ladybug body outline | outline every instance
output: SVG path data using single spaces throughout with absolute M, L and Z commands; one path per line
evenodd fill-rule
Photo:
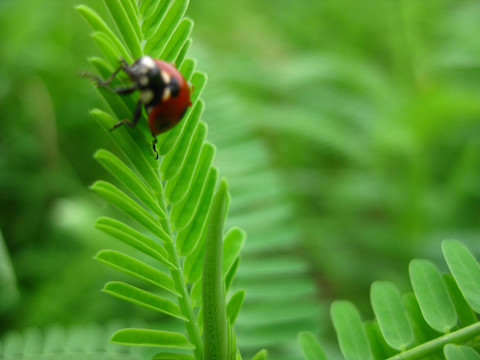
M 131 121 L 126 119 L 118 122 L 109 130 L 111 131 L 124 124 L 134 128 L 138 123 L 141 117 L 142 107 L 144 107 L 148 115 L 148 124 L 153 137 L 152 146 L 155 153 L 155 158 L 158 159 L 158 153 L 155 145 L 157 140 L 156 136 L 170 130 L 180 122 L 191 105 L 190 97 L 191 93 L 190 86 L 174 65 L 164 61 L 147 56 L 142 56 L 130 66 L 123 58 L 121 61 L 121 66 L 114 71 L 109 78 L 104 81 L 96 78 L 97 86 L 107 87 L 113 80 L 120 71 L 126 72 L 132 83 L 129 87 L 112 89 L 116 93 L 122 95 L 130 94 L 138 90 L 140 95 Z

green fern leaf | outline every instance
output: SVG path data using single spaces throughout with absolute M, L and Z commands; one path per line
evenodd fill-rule
M 411 282 L 416 295 L 425 320 L 432 328 L 440 332 L 447 332 L 456 324 L 457 320 L 455 309 L 451 301 L 446 287 L 439 272 L 432 263 L 426 260 L 413 260 L 410 264 L 409 269 Z
M 168 300 L 162 298 L 151 293 L 122 282 L 108 282 L 103 289 L 103 291 L 111 295 L 124 300 L 162 313 L 184 320 L 189 320 L 182 315 L 178 306 L 174 303 Z
M 400 295 L 398 291 L 393 284 L 386 282 L 380 282 L 378 281 L 373 283 L 371 290 L 371 300 L 373 309 L 383 335 L 387 343 L 394 348 L 398 350 L 404 350 L 413 342 L 413 332 L 406 316 L 401 302 Z
M 174 283 L 170 277 L 162 272 L 132 257 L 113 250 L 102 250 L 97 254 L 95 258 L 103 263 L 108 265 L 118 270 L 142 280 L 146 282 L 171 292 L 175 295 L 180 295 L 175 288 Z
M 103 181 L 98 181 L 90 187 L 95 191 L 140 224 L 153 233 L 159 238 L 166 242 L 172 242 L 171 238 L 158 224 L 157 220 L 148 212 L 133 200 L 113 185 Z
M 465 298 L 475 312 L 480 313 L 480 266 L 465 246 L 459 242 L 451 240 L 442 242 L 442 249 L 449 268 Z
M 335 301 L 331 307 L 331 314 L 333 322 L 338 338 L 341 350 L 347 360 L 366 360 L 371 359 L 371 354 L 365 331 L 361 322 L 360 315 L 355 307 L 351 303 L 344 301 Z
M 315 336 L 310 332 L 300 332 L 298 336 L 298 341 L 302 349 L 304 356 L 305 360 L 326 360 L 327 358 L 324 351 L 319 344 Z
M 142 360 L 146 358 L 135 348 L 131 348 L 132 351 L 125 351 L 125 347 L 117 344 L 108 343 L 108 339 L 111 333 L 119 328 L 118 324 L 112 323 L 103 326 L 93 324 L 64 328 L 58 325 L 50 326 L 44 329 L 32 328 L 28 328 L 21 333 L 17 331 L 7 332 L 0 341 L 0 358 L 7 360 L 20 360 L 24 359 L 47 360 L 63 360 L 71 358 L 90 360 L 107 360 L 111 359 L 122 360 Z
M 225 298 L 225 291 L 222 272 L 222 255 L 223 227 L 226 208 L 227 188 L 226 182 L 222 181 L 214 197 L 207 232 L 204 264 L 202 293 L 203 305 L 203 316 L 205 343 L 205 352 L 204 358 L 214 360 L 228 359 L 228 348 L 229 342 L 227 336 L 227 320 Z
M 227 316 L 230 324 L 232 325 L 234 324 L 237 317 L 243 304 L 243 303 L 245 296 L 245 290 L 239 290 L 233 295 L 232 296 L 227 305 Z
M 258 352 L 252 357 L 252 360 L 266 360 L 268 355 L 268 353 L 266 349 L 263 349 Z
M 165 194 L 168 204 L 171 205 L 177 204 L 184 199 L 188 191 L 191 187 L 195 169 L 198 163 L 198 167 L 204 166 L 202 161 L 205 154 L 201 149 L 205 139 L 207 129 L 205 124 L 200 123 L 196 130 L 190 147 L 181 171 L 172 179 L 167 184 L 165 190 Z
M 136 249 L 158 261 L 165 264 L 173 269 L 177 269 L 175 265 L 168 261 L 168 252 L 160 245 L 148 237 L 128 226 L 127 225 L 116 220 L 104 217 L 97 220 L 96 227 L 101 230 L 107 233 L 126 244 Z
M 444 274 L 443 278 L 448 290 L 451 299 L 455 307 L 456 313 L 458 317 L 459 326 L 464 327 L 472 324 L 476 322 L 477 320 L 475 313 L 466 300 L 459 288 L 455 280 L 451 274 Z
M 179 333 L 156 330 L 136 329 L 130 328 L 132 329 L 125 329 L 117 331 L 113 336 L 111 341 L 115 343 L 127 345 L 137 345 L 174 348 L 185 349 L 192 349 L 193 346 L 184 335 Z
M 111 173 L 115 177 L 133 194 L 138 197 L 139 200 L 159 218 L 165 218 L 166 216 L 165 212 L 159 205 L 156 199 L 149 188 L 140 180 L 136 174 L 117 157 L 111 153 L 105 150 L 99 150 L 94 155 L 95 159 L 101 163 L 103 167 Z
M 451 344 L 445 345 L 444 352 L 447 360 L 480 360 L 480 355 L 476 351 L 469 347 L 461 345 L 461 346 Z
M 347 359 L 368 359 L 372 356 L 366 352 L 371 349 L 375 359 L 399 360 L 441 358 L 442 349 L 447 360 L 468 359 L 476 359 L 479 355 L 473 350 L 478 344 L 477 338 L 480 334 L 480 324 L 474 312 L 478 300 L 473 297 L 480 285 L 479 266 L 471 253 L 463 244 L 450 240 L 442 243 L 443 252 L 448 265 L 454 276 L 448 274 L 440 275 L 433 264 L 425 260 L 413 260 L 410 264 L 409 271 L 414 293 L 407 293 L 400 299 L 400 295 L 395 286 L 387 282 L 374 282 L 371 291 L 371 302 L 377 321 L 366 323 L 367 339 L 362 334 L 363 330 L 358 311 L 350 303 L 342 301 L 334 302 L 331 309 L 332 317 L 342 352 Z
M 225 211 L 218 212 L 213 204 L 214 193 L 218 177 L 218 170 L 212 166 L 216 147 L 206 142 L 207 127 L 201 120 L 205 103 L 200 98 L 207 81 L 206 74 L 195 71 L 196 62 L 186 57 L 191 41 L 192 21 L 183 17 L 189 4 L 186 0 L 161 1 L 105 0 L 105 4 L 115 26 L 111 27 L 95 11 L 83 5 L 76 7 L 94 31 L 93 38 L 104 57 L 88 59 L 101 77 L 106 78 L 117 68 L 120 57 L 129 62 L 145 54 L 175 63 L 185 78 L 193 84 L 192 104 L 181 122 L 169 132 L 157 136 L 157 148 L 162 159 L 155 161 L 151 146 L 151 134 L 145 126 L 140 125 L 132 129 L 124 127 L 108 132 L 121 151 L 122 157 L 100 149 L 94 156 L 122 185 L 123 189 L 104 181 L 97 181 L 91 188 L 133 220 L 132 225 L 108 218 L 99 218 L 96 227 L 127 245 L 134 253 L 122 253 L 112 250 L 99 251 L 96 258 L 107 265 L 176 295 L 176 301 L 168 300 L 151 292 L 126 283 L 113 281 L 106 284 L 103 291 L 128 302 L 184 320 L 186 335 L 158 330 L 128 329 L 117 332 L 111 340 L 124 344 L 182 348 L 186 350 L 179 355 L 172 355 L 168 352 L 160 352 L 153 358 L 192 358 L 188 352 L 193 353 L 195 359 L 202 359 L 204 342 L 200 336 L 201 330 L 195 320 L 195 313 L 224 314 L 225 331 L 221 341 L 225 348 L 209 350 L 209 357 L 224 358 L 239 358 L 234 331 L 227 322 L 225 298 L 225 290 L 230 286 L 238 264 L 239 252 L 244 240 L 244 233 L 236 228 L 223 239 L 223 230 L 215 235 L 217 249 L 206 258 L 214 261 L 204 261 L 205 247 L 211 244 L 212 232 L 207 232 L 207 218 L 214 227 L 223 226 Z M 91 113 L 101 126 L 107 131 L 121 119 L 130 119 L 137 100 L 136 95 L 120 96 L 98 86 L 98 92 L 111 110 L 107 111 L 95 109 Z M 223 302 L 215 302 L 213 297 L 203 302 L 201 294 L 202 278 L 209 285 L 211 275 L 223 291 Z M 241 306 L 242 292 L 237 292 L 232 298 L 229 315 L 233 322 Z M 224 210 L 228 207 L 229 196 L 224 181 L 219 187 Z M 126 77 L 120 75 L 112 82 L 112 86 L 126 86 Z M 220 268 L 202 273 L 202 266 L 220 263 Z M 137 255 L 146 255 L 155 261 L 147 264 Z M 159 271 L 166 266 L 170 273 Z M 213 344 L 211 337 L 206 343 Z

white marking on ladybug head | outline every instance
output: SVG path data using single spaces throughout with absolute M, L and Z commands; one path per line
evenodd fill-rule
M 139 79 L 139 81 L 138 79 L 140 85 L 143 86 L 147 86 L 149 84 L 149 80 L 148 76 L 144 75 L 142 75 Z
M 163 92 L 162 97 L 162 101 L 164 102 L 168 100 L 171 96 L 171 91 L 169 87 L 166 87 Z
M 154 59 L 148 56 L 143 56 L 140 60 L 140 64 L 142 71 L 142 73 L 146 73 L 150 70 L 155 68 L 156 65 Z
M 171 82 L 171 78 L 169 74 L 167 72 L 163 71 L 161 71 L 161 75 L 163 80 L 166 85 L 167 85 Z
M 149 89 L 144 89 L 146 90 L 142 90 L 140 94 L 141 99 L 144 104 L 148 104 L 149 103 L 154 99 L 154 95 L 153 91 Z

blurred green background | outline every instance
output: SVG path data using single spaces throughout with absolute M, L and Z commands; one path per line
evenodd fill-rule
M 480 39 L 479 0 L 373 0 L 362 2 L 351 0 L 276 0 L 227 2 L 192 0 L 187 15 L 195 21 L 190 57 L 198 58 L 198 69 L 208 72 L 205 121 L 237 109 L 236 122 L 245 123 L 250 135 L 261 141 L 282 185 L 283 200 L 292 207 L 291 223 L 298 231 L 295 252 L 307 262 L 310 276 L 315 281 L 318 304 L 338 298 L 352 299 L 367 312 L 369 284 L 378 279 L 394 281 L 407 291 L 407 263 L 412 257 L 440 258 L 440 241 L 451 237 L 462 241 L 476 253 L 480 253 Z M 83 70 L 90 69 L 86 57 L 99 54 L 89 36 L 90 29 L 73 8 L 79 1 L 65 0 L 0 0 L 0 227 L 10 258 L 0 256 L 3 269 L 11 262 L 15 275 L 0 278 L 0 335 L 10 330 L 59 323 L 63 325 L 104 322 L 121 317 L 127 306 L 130 317 L 153 318 L 149 312 L 131 307 L 99 293 L 104 281 L 113 278 L 113 272 L 90 259 L 99 249 L 116 245 L 93 228 L 95 218 L 112 210 L 87 189 L 94 180 L 107 177 L 91 156 L 100 147 L 114 149 L 107 136 L 87 113 L 90 108 L 104 106 L 89 82 L 77 75 Z M 223 127 L 229 127 L 228 115 L 209 129 L 213 141 L 221 144 Z M 102 12 L 101 2 L 91 0 L 83 2 Z M 332 336 L 327 326 L 321 336 Z

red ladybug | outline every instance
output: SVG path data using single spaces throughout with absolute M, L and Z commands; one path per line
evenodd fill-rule
M 155 146 L 157 140 L 156 135 L 166 132 L 178 124 L 185 114 L 191 104 L 190 97 L 190 88 L 188 83 L 180 73 L 172 64 L 148 56 L 144 56 L 135 61 L 132 65 L 128 65 L 126 61 L 122 59 L 122 65 L 105 81 L 97 80 L 98 86 L 108 86 L 121 69 L 129 76 L 133 83 L 131 87 L 114 89 L 114 92 L 121 94 L 129 94 L 137 90 L 140 90 L 140 98 L 135 109 L 132 121 L 127 120 L 123 120 L 114 125 L 111 131 L 124 124 L 133 127 L 137 124 L 141 116 L 141 110 L 143 105 L 148 113 L 148 119 L 149 127 L 154 138 L 152 146 L 158 160 L 158 153 Z

